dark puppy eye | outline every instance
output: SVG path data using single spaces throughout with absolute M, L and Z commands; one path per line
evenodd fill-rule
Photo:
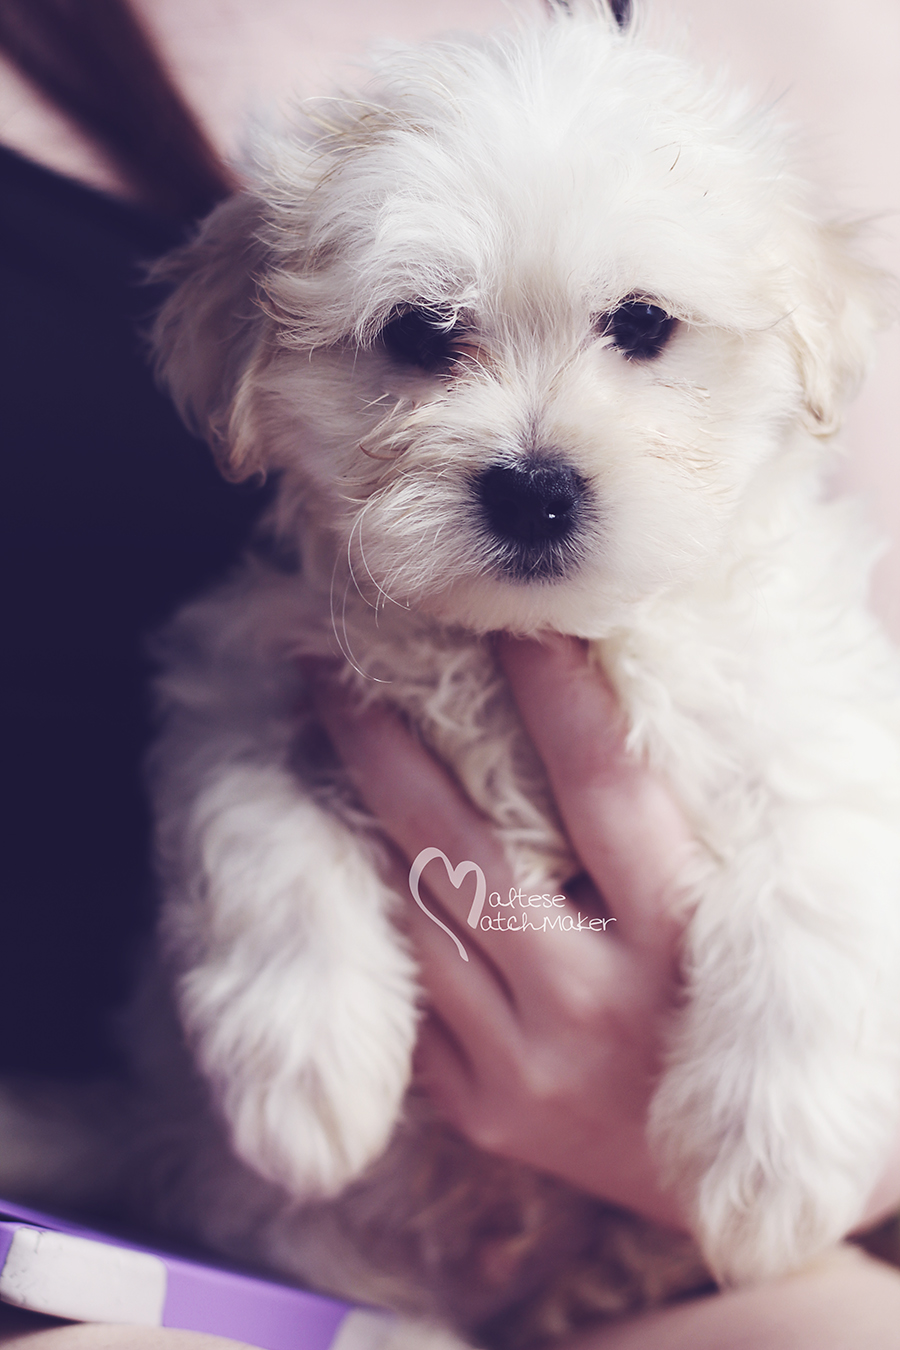
M 629 359 L 640 360 L 650 360 L 658 356 L 669 340 L 678 321 L 658 306 L 642 299 L 628 299 L 603 318 L 601 335 L 611 338 L 613 345 Z
M 381 339 L 393 359 L 401 364 L 418 368 L 430 372 L 449 366 L 453 361 L 455 330 L 447 329 L 440 314 L 434 311 L 425 309 L 409 309 L 396 314 L 390 319 L 381 332 Z

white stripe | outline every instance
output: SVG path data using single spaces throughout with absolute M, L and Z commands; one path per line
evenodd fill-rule
M 17 1229 L 0 1275 L 0 1300 L 22 1308 L 79 1321 L 161 1326 L 168 1274 L 163 1260 L 149 1254 L 50 1231 L 25 1226 Z

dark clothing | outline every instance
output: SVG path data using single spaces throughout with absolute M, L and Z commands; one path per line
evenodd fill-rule
M 141 761 L 152 732 L 143 644 L 147 633 L 233 562 L 261 504 L 261 491 L 229 485 L 220 478 L 205 447 L 187 434 L 167 399 L 155 387 L 140 332 L 159 297 L 142 282 L 142 265 L 179 243 L 180 229 L 0 149 L 0 436 L 5 478 L 0 521 L 2 594 L 3 834 L 0 862 L 0 1070 L 90 1074 L 115 1069 L 118 1060 L 108 1016 L 127 994 L 135 952 L 153 917 L 148 814 L 141 783 Z

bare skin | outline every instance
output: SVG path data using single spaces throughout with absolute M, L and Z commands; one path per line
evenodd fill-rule
M 29 1350 L 234 1350 L 245 1343 L 196 1332 L 128 1326 L 61 1323 L 53 1319 L 26 1313 L 0 1304 L 0 1344 L 8 1347 L 27 1346 Z

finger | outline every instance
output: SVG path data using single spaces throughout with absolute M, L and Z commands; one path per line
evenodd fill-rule
M 424 849 L 443 852 L 452 869 L 462 864 L 476 864 L 484 876 L 485 892 L 507 897 L 514 883 L 507 857 L 489 821 L 468 801 L 452 777 L 391 710 L 375 704 L 361 709 L 351 692 L 324 677 L 312 676 L 316 708 L 334 745 L 363 800 L 407 859 L 416 860 Z M 478 918 L 471 912 L 474 881 L 461 877 L 455 886 L 445 865 L 436 859 L 428 865 L 427 885 L 453 920 L 461 939 L 497 957 L 515 959 L 514 950 L 526 951 L 527 945 L 497 941 L 506 935 L 486 925 L 470 927 L 468 917 L 478 923 L 488 905 L 484 905 Z M 445 935 L 441 940 L 452 951 L 452 940 Z
M 392 712 L 374 704 L 362 710 L 348 691 L 323 678 L 314 678 L 316 708 L 362 797 L 407 858 L 417 859 L 424 848 L 442 851 L 452 866 L 472 860 L 484 871 L 486 900 L 477 929 L 465 922 L 471 915 L 471 882 L 464 891 L 454 886 L 442 861 L 431 861 L 424 880 L 443 908 L 437 919 L 454 919 L 449 925 L 469 956 L 478 953 L 491 964 L 491 977 L 530 1023 L 541 1017 L 548 1004 L 594 989 L 606 978 L 613 955 L 611 944 L 591 941 L 598 936 L 591 930 L 566 931 L 543 922 L 543 910 L 524 910 L 519 902 L 509 906 L 513 878 L 505 854 L 488 821 L 468 802 L 453 779 Z M 441 1012 L 454 1024 L 465 1022 L 465 1035 L 470 1032 L 463 961 L 454 940 L 430 916 L 411 907 L 409 920 L 427 966 L 426 981 Z M 565 906 L 553 909 L 550 919 L 566 916 L 567 925 L 578 922 L 578 913 Z
M 451 860 L 467 859 L 466 848 L 477 851 L 478 861 L 488 879 L 509 880 L 509 864 L 489 822 L 466 798 L 452 777 L 409 730 L 395 712 L 377 703 L 362 708 L 352 692 L 328 678 L 327 673 L 312 675 L 315 706 L 333 744 L 362 799 L 407 858 L 413 860 L 424 847 L 440 847 Z M 453 914 L 457 909 L 450 897 L 461 900 L 458 892 L 437 868 L 427 879 Z
M 698 849 L 685 820 L 662 781 L 626 751 L 624 722 L 613 693 L 601 672 L 588 663 L 586 648 L 574 640 L 550 634 L 544 641 L 498 638 L 497 651 L 527 729 L 546 768 L 560 813 L 575 851 L 605 897 L 617 922 L 616 935 L 670 961 L 681 929 L 679 881 L 695 861 Z
M 425 1089 L 439 1109 L 451 1123 L 459 1125 L 465 1112 L 464 1106 L 477 1090 L 475 1086 L 476 1073 L 465 1047 L 459 1040 L 454 1031 L 434 1012 L 430 1012 L 421 1023 L 413 1060 L 413 1076 L 416 1083 Z
M 471 941 L 466 928 L 459 925 L 428 888 L 422 888 L 425 903 L 422 908 L 409 904 L 402 924 L 416 951 L 421 979 L 428 995 L 429 1019 L 439 1024 L 473 1082 L 490 1069 L 522 1043 L 515 999 L 503 974 L 480 947 Z M 388 865 L 386 877 L 402 896 L 408 890 L 406 862 L 398 853 Z M 452 928 L 451 939 L 435 920 L 435 916 Z
M 438 1017 L 431 1016 L 423 1023 L 414 1058 L 414 1079 L 427 1093 L 442 1117 L 479 1148 L 503 1152 L 509 1141 L 509 1132 L 504 1128 L 506 1112 L 497 1105 L 516 1098 L 504 1072 L 505 1058 L 498 1055 L 493 1073 L 488 1076 L 472 1069 L 452 1030 Z
M 421 977 L 428 992 L 429 1005 L 451 1033 L 472 1077 L 477 1079 L 490 1072 L 490 1066 L 519 1047 L 522 1034 L 516 998 L 504 973 L 482 946 L 472 941 L 466 929 L 459 926 L 458 949 L 454 948 L 442 930 L 415 906 L 410 908 L 408 928 L 418 958 Z M 441 911 L 429 891 L 425 893 L 429 909 Z

